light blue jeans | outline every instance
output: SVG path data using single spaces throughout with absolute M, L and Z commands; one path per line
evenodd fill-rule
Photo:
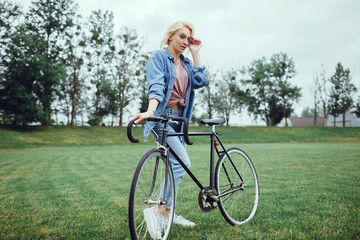
M 180 137 L 176 136 L 172 136 L 167 138 L 167 142 L 188 168 L 191 166 L 190 160 L 187 153 L 184 145 L 180 142 Z M 173 173 L 175 185 L 175 202 L 179 185 L 183 178 L 186 173 L 185 169 L 184 169 L 171 153 L 169 156 L 169 161 L 171 165 Z M 182 110 L 177 110 L 169 108 L 166 108 L 161 116 L 183 117 L 183 114 Z M 162 143 L 163 131 L 164 124 L 157 122 L 154 127 L 154 130 L 157 134 L 159 139 L 157 140 L 160 144 Z M 165 199 L 163 199 L 167 204 L 167 209 L 170 209 L 171 203 L 171 193 L 170 184 L 169 182 L 165 191 Z M 169 133 L 180 132 L 181 130 L 181 123 L 177 124 L 173 123 L 168 124 Z M 164 183 L 163 185 L 160 197 L 162 197 L 164 192 Z M 156 139 L 156 136 L 153 132 L 153 134 Z

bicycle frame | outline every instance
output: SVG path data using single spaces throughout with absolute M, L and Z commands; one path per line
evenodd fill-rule
M 209 188 L 214 190 L 214 169 L 215 165 L 214 160 L 214 152 L 216 152 L 219 158 L 224 152 L 226 154 L 235 169 L 237 174 L 243 183 L 243 180 L 241 176 L 230 157 L 226 151 L 218 135 L 221 135 L 215 132 L 215 125 L 212 125 L 212 129 L 211 132 L 189 132 L 188 135 L 191 136 L 210 136 L 210 171 Z M 205 188 L 198 179 L 193 173 L 184 163 L 176 153 L 171 146 L 167 144 L 167 137 L 178 136 L 183 136 L 185 133 L 169 133 L 167 125 L 169 124 L 165 121 L 163 132 L 163 139 L 162 144 L 159 148 L 164 148 L 169 150 L 170 152 L 185 170 L 200 189 L 200 190 L 204 190 Z M 219 198 L 232 193 L 237 190 L 237 189 L 221 194 L 216 192 L 213 197 L 215 200 L 219 200 Z M 166 166 L 169 166 L 169 155 L 166 151 Z M 217 149 L 217 141 L 222 148 L 222 152 Z M 167 186 L 167 177 L 165 183 L 165 190 Z M 166 174 L 168 174 L 168 167 L 166 167 Z M 227 175 L 228 179 L 230 177 Z M 226 173 L 226 168 L 225 171 Z

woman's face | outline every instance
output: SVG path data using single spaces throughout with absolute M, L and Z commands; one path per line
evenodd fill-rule
M 170 40 L 169 47 L 179 53 L 183 53 L 189 45 L 189 43 L 192 37 L 191 38 L 191 33 L 189 29 L 187 27 L 183 27 L 175 32 L 169 39 Z

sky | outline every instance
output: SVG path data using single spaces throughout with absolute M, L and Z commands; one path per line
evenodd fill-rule
M 260 0 L 251 1 L 237 0 L 103 0 L 74 0 L 79 6 L 79 13 L 84 17 L 90 16 L 91 11 L 99 9 L 114 12 L 116 32 L 123 26 L 129 26 L 137 29 L 139 35 L 144 37 L 144 50 L 151 51 L 159 49 L 160 43 L 168 27 L 173 23 L 179 20 L 184 20 L 193 24 L 195 28 L 195 37 L 202 41 L 201 57 L 202 63 L 212 69 L 239 69 L 249 65 L 252 61 L 264 57 L 269 58 L 275 53 L 283 52 L 294 60 L 297 73 L 291 83 L 302 88 L 302 99 L 294 105 L 296 114 L 299 115 L 304 107 L 313 106 L 314 75 L 320 73 L 322 64 L 326 71 L 326 76 L 329 77 L 334 73 L 336 64 L 340 61 L 344 67 L 349 68 L 352 74 L 352 81 L 360 90 L 360 13 L 360 0 Z M 246 124 L 255 124 L 244 113 L 241 120 Z M 15 0 L 26 8 L 31 0 Z

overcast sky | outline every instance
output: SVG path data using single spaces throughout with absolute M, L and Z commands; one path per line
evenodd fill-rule
M 322 63 L 324 65 L 328 76 L 333 75 L 337 61 L 341 62 L 345 68 L 349 68 L 353 76 L 353 82 L 360 89 L 360 0 L 270 0 L 254 1 L 232 0 L 92 0 L 75 0 L 79 5 L 79 11 L 83 17 L 89 16 L 90 12 L 97 9 L 114 11 L 116 31 L 125 25 L 136 28 L 139 35 L 146 39 L 145 50 L 150 51 L 158 49 L 162 38 L 170 24 L 179 20 L 185 20 L 191 22 L 195 28 L 195 36 L 202 41 L 201 57 L 204 64 L 215 69 L 225 69 L 238 68 L 249 65 L 253 60 L 264 57 L 269 58 L 273 53 L 284 52 L 294 60 L 297 74 L 292 83 L 301 87 L 303 96 L 299 104 L 295 104 L 296 114 L 300 114 L 303 107 L 313 105 L 312 91 L 314 74 L 320 72 Z M 27 7 L 29 0 L 16 0 Z

